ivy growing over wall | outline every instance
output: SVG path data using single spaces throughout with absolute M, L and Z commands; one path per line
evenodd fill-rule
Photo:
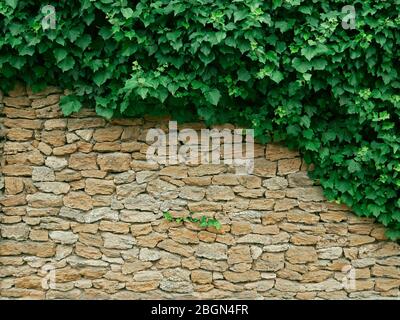
M 312 177 L 319 179 L 327 197 L 347 204 L 360 216 L 374 217 L 388 228 L 388 236 L 393 239 L 400 239 L 400 85 L 399 76 L 400 54 L 400 0 L 352 0 L 356 12 L 355 29 L 347 29 L 342 27 L 342 7 L 349 3 L 337 0 L 139 0 L 63 0 L 57 1 L 5 0 L 0 2 L 0 87 L 7 92 L 16 80 L 22 80 L 38 91 L 48 85 L 57 85 L 71 90 L 72 94 L 62 98 L 62 108 L 66 115 L 79 110 L 84 105 L 94 106 L 98 114 L 107 118 L 148 114 L 170 114 L 179 121 L 204 120 L 208 123 L 231 122 L 254 128 L 260 142 L 283 141 L 290 147 L 299 149 L 307 161 L 317 164 Z M 49 12 L 43 9 L 46 4 L 55 7 L 55 26 L 48 26 Z

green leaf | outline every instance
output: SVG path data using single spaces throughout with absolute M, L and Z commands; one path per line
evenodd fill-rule
M 62 48 L 57 48 L 55 49 L 54 50 L 54 55 L 56 59 L 57 64 L 58 63 L 64 59 L 68 54 L 68 51 L 66 49 Z
M 131 8 L 123 8 L 121 9 L 122 15 L 123 15 L 125 19 L 129 19 L 129 18 L 133 17 L 134 12 L 133 11 Z
M 70 70 L 74 67 L 75 63 L 75 60 L 70 56 L 68 56 L 62 60 L 58 65 L 61 69 L 64 72 Z
M 292 62 L 293 67 L 299 72 L 302 73 L 304 73 L 311 69 L 312 66 L 311 65 L 309 62 L 302 60 L 299 58 L 294 58 Z
M 213 105 L 218 105 L 218 103 L 221 97 L 221 95 L 218 89 L 213 89 L 205 93 L 206 100 Z
M 78 98 L 76 96 L 72 95 L 67 95 L 69 96 L 62 96 L 60 99 L 60 107 L 66 117 L 72 114 L 73 113 L 77 112 L 81 109 L 82 105 Z

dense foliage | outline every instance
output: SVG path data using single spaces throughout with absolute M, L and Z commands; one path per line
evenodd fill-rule
M 284 141 L 291 147 L 299 149 L 307 161 L 317 164 L 313 176 L 319 179 L 329 199 L 335 199 L 351 206 L 356 214 L 375 218 L 389 228 L 388 237 L 400 239 L 400 83 L 399 79 L 400 51 L 400 0 L 352 0 L 356 10 L 355 30 L 342 27 L 344 1 L 334 0 L 139 0 L 62 0 L 55 2 L 31 0 L 1 0 L 0 5 L 0 85 L 3 90 L 9 89 L 13 80 L 21 79 L 38 90 L 49 84 L 71 89 L 75 93 L 62 99 L 62 106 L 66 115 L 79 110 L 83 104 L 94 105 L 98 113 L 104 117 L 170 113 L 179 121 L 203 119 L 208 123 L 231 122 L 253 128 L 261 142 Z M 43 30 L 42 21 L 46 14 L 42 7 L 51 3 L 56 9 L 56 28 Z

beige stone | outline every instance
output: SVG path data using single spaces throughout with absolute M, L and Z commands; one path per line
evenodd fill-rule
M 98 160 L 97 161 L 102 171 L 121 172 L 128 171 L 130 168 L 131 157 L 129 154 L 121 153 L 110 153 L 108 154 L 102 154 L 98 156 Z
M 65 206 L 70 208 L 83 210 L 86 211 L 92 209 L 93 205 L 92 202 L 93 204 L 92 198 L 85 193 L 83 192 L 70 192 L 63 198 L 63 202 Z
M 93 135 L 93 139 L 98 142 L 111 142 L 116 140 L 120 138 L 123 130 L 121 127 L 116 127 L 115 126 L 111 127 L 103 128 L 95 130 L 94 134 Z
M 96 179 L 88 178 L 90 179 L 86 179 L 85 184 L 85 192 L 90 195 L 94 195 L 98 194 L 103 195 L 108 195 L 113 194 L 114 190 L 115 190 L 115 186 L 112 180 Z
M 96 161 L 97 157 L 96 154 L 75 153 L 70 156 L 69 161 L 69 167 L 76 170 L 87 170 L 98 169 Z
M 286 259 L 291 263 L 297 264 L 301 264 L 309 262 L 313 262 L 317 261 L 317 254 L 316 250 L 312 247 L 301 246 L 297 246 L 295 247 L 290 247 L 287 252 L 286 255 Z

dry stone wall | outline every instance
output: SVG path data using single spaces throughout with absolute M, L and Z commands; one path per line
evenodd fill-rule
M 0 298 L 62 299 L 173 299 L 177 298 L 202 299 L 230 298 L 235 299 L 296 299 L 399 298 L 400 274 L 400 246 L 385 239 L 383 228 L 372 220 L 355 216 L 346 207 L 325 201 L 321 189 L 307 177 L 306 169 L 298 153 L 274 144 L 255 146 L 255 169 L 252 175 L 238 176 L 230 166 L 209 164 L 164 166 L 147 162 L 145 137 L 148 129 L 157 127 L 167 129 L 166 119 L 130 119 L 106 121 L 87 110 L 67 119 L 62 116 L 58 104 L 61 92 L 56 88 L 48 88 L 40 93 L 33 93 L 21 85 L 4 97 L 0 96 L 0 108 L 5 116 L 0 131 L 5 133 L 6 141 L 2 145 L 0 194 Z M 176 216 L 186 215 L 189 210 L 217 218 L 222 224 L 222 230 L 204 229 L 189 223 L 182 225 L 166 221 L 161 214 L 168 209 Z M 202 124 L 186 125 L 199 130 Z

